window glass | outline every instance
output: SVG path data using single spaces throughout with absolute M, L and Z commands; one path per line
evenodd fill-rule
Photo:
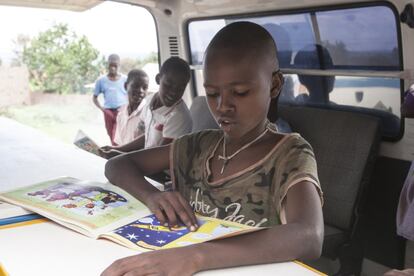
M 190 41 L 192 65 L 198 65 L 202 64 L 203 56 L 206 48 L 208 44 L 214 36 L 220 29 L 226 25 L 225 19 L 219 19 L 217 20 L 209 20 L 195 21 L 190 23 L 188 28 Z
M 382 129 L 384 137 L 396 137 L 400 130 L 400 92 L 400 80 L 391 78 L 369 77 L 329 76 L 320 76 L 289 74 L 284 74 L 285 83 L 279 98 L 279 104 L 305 105 L 347 111 L 362 113 L 379 117 L 382 125 Z
M 337 68 L 344 67 L 348 67 L 361 69 L 388 70 L 399 70 L 398 45 L 397 31 L 395 17 L 389 7 L 367 7 L 332 11 L 317 12 L 316 14 L 321 40 L 321 44 L 328 49 Z
M 395 15 L 389 6 L 370 6 L 367 7 L 348 8 L 333 10 L 314 11 L 250 17 L 236 17 L 208 20 L 198 20 L 190 22 L 188 26 L 192 65 L 201 65 L 205 50 L 214 35 L 224 26 L 236 21 L 250 21 L 261 25 L 266 28 L 275 40 L 278 47 L 278 55 L 281 69 L 301 70 L 305 69 L 330 70 L 357 70 L 362 72 L 367 71 L 399 71 L 401 66 L 398 59 L 400 53 Z M 382 123 L 382 130 L 385 137 L 396 138 L 400 133 L 400 116 L 401 94 L 400 79 L 396 78 L 375 77 L 319 76 L 303 74 L 285 74 L 285 84 L 279 102 L 300 105 L 315 105 L 319 107 L 365 113 L 379 117 Z M 197 95 L 204 95 L 202 67 L 196 67 L 194 74 Z
M 189 25 L 189 37 L 193 64 L 201 64 L 204 51 L 213 36 L 225 25 L 237 21 L 250 21 L 261 25 L 268 30 L 277 42 L 279 56 L 282 68 L 295 68 L 322 69 L 324 65 L 314 64 L 307 66 L 294 64 L 293 60 L 296 53 L 304 49 L 308 50 L 316 45 L 320 45 L 328 50 L 332 60 L 332 66 L 336 69 L 347 68 L 351 69 L 384 70 L 399 70 L 398 45 L 397 30 L 395 17 L 390 8 L 384 6 L 345 9 L 330 11 L 312 12 L 284 15 L 267 16 L 244 18 L 236 18 L 192 21 Z
M 119 73 L 126 75 L 131 69 L 142 68 L 149 76 L 148 91 L 153 92 L 159 91 L 155 78 L 159 70 L 157 37 L 154 19 L 148 10 L 141 7 L 112 1 L 103 1 L 91 9 L 80 12 L 64 10 L 6 6 L 0 4 L 0 26 L 4 26 L 0 30 L 0 118 L 5 117 L 39 130 L 56 139 L 72 145 L 75 137 L 80 129 L 102 146 L 111 144 L 105 124 L 104 113 L 93 104 L 92 97 L 97 79 L 108 73 L 107 59 L 110 54 L 117 53 L 120 57 Z M 102 92 L 97 99 L 103 107 L 105 101 Z M 56 7 L 62 1 L 56 1 Z

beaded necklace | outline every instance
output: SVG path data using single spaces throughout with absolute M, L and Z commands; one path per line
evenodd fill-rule
M 224 134 L 223 137 L 219 140 L 218 144 L 219 143 L 223 140 L 223 153 L 222 155 L 218 155 L 218 160 L 223 160 L 223 164 L 221 169 L 220 174 L 223 174 L 225 168 L 229 161 L 242 151 L 249 147 L 250 146 L 254 143 L 261 139 L 269 130 L 269 129 L 267 126 L 264 131 L 257 136 L 256 138 L 251 141 L 247 143 L 241 147 L 236 151 L 232 154 L 228 156 L 226 156 L 226 144 L 224 138 Z

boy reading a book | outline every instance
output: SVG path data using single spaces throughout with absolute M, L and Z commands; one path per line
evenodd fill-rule
M 266 118 L 270 101 L 281 92 L 282 76 L 279 70 L 275 44 L 268 32 L 260 26 L 250 22 L 236 22 L 225 27 L 217 33 L 207 48 L 204 60 L 204 80 L 209 108 L 220 126 L 220 130 L 207 130 L 178 138 L 171 145 L 135 152 L 112 159 L 106 164 L 106 175 L 111 182 L 124 188 L 144 203 L 164 223 L 174 227 L 180 221 L 193 231 L 198 226 L 193 211 L 210 216 L 254 226 L 266 226 L 270 228 L 252 233 L 215 241 L 184 247 L 150 252 L 118 260 L 104 271 L 102 275 L 148 275 L 191 275 L 196 272 L 210 269 L 255 264 L 287 261 L 297 259 L 311 259 L 320 257 L 323 237 L 322 194 L 318 180 L 315 159 L 311 146 L 298 134 L 279 134 Z M 174 188 L 172 192 L 161 192 L 153 188 L 143 177 L 162 170 L 170 167 Z
M 145 134 L 124 145 L 108 147 L 103 148 L 103 153 L 104 157 L 109 158 L 121 154 L 121 153 L 169 144 L 174 139 L 182 135 L 190 132 L 192 127 L 192 120 L 188 108 L 182 99 L 185 90 L 190 78 L 190 69 L 187 62 L 177 57 L 171 57 L 165 61 L 161 67 L 160 72 L 156 77 L 156 80 L 159 85 L 159 90 L 157 93 L 148 95 L 144 100 L 146 103 L 142 108 L 139 127 L 140 131 Z

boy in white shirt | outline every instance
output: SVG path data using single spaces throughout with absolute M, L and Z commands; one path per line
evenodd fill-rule
M 160 72 L 156 77 L 156 80 L 159 85 L 159 91 L 144 98 L 145 104 L 141 109 L 139 129 L 145 134 L 127 144 L 119 146 L 106 147 L 105 157 L 110 158 L 119 154 L 132 151 L 169 144 L 176 138 L 191 132 L 192 124 L 191 116 L 188 108 L 182 99 L 186 86 L 190 79 L 190 69 L 188 63 L 182 59 L 177 57 L 171 57 L 165 61 L 161 67 Z
M 125 88 L 128 94 L 128 104 L 121 107 L 118 112 L 117 119 L 117 124 L 114 141 L 119 145 L 124 145 L 134 140 L 144 133 L 138 127 L 140 120 L 140 115 L 146 102 L 144 99 L 147 94 L 149 79 L 147 74 L 142 69 L 133 69 L 128 73 L 127 80 L 125 84 Z

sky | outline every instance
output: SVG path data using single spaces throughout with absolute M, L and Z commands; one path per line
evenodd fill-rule
M 123 58 L 127 57 L 134 58 L 145 56 L 151 52 L 158 52 L 157 46 L 156 31 L 154 21 L 150 13 L 143 8 L 125 4 L 106 1 L 91 9 L 83 12 L 76 12 L 47 9 L 1 6 L 0 4 L 0 59 L 7 65 L 14 56 L 13 51 L 15 47 L 13 42 L 20 33 L 32 37 L 36 36 L 40 32 L 47 30 L 54 24 L 59 23 L 67 23 L 70 29 L 74 31 L 79 35 L 86 35 L 93 46 L 99 50 L 103 55 L 107 56 L 112 53 L 117 53 Z

